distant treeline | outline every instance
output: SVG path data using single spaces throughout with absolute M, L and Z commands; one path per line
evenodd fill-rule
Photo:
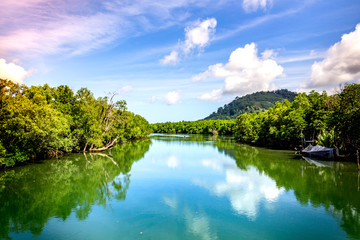
M 151 125 L 152 132 L 157 133 L 175 133 L 196 134 L 211 134 L 218 135 L 216 134 L 225 135 L 233 135 L 233 129 L 235 125 L 235 120 L 200 120 L 198 121 L 188 121 L 174 122 L 156 123 Z
M 285 89 L 280 90 L 270 91 L 262 91 L 246 95 L 242 97 L 237 97 L 230 103 L 226 104 L 222 107 L 218 108 L 217 112 L 214 112 L 204 119 L 206 120 L 227 119 L 235 119 L 240 115 L 244 113 L 261 112 L 266 110 L 274 106 L 276 102 L 280 101 L 281 102 L 286 99 L 292 102 L 298 94 Z
M 302 137 L 307 140 L 313 140 L 322 145 L 328 147 L 337 147 L 353 153 L 360 148 L 360 84 L 352 84 L 344 87 L 340 93 L 329 96 L 324 92 L 320 94 L 314 91 L 309 94 L 301 93 L 297 95 L 291 104 L 287 99 L 282 102 L 278 102 L 266 111 L 261 112 L 245 113 L 237 117 L 236 120 L 205 120 L 190 122 L 161 123 L 151 124 L 153 132 L 162 133 L 196 133 L 234 135 L 236 141 L 264 146 L 269 146 L 279 148 L 286 148 L 293 147 L 299 144 Z
M 113 96 L 107 97 L 94 98 L 93 94 L 86 88 L 82 88 L 75 93 L 67 86 L 51 87 L 47 85 L 29 87 L 17 84 L 7 80 L 0 79 L 0 166 L 12 166 L 19 162 L 23 162 L 31 159 L 52 156 L 67 152 L 86 151 L 94 152 L 109 149 L 117 143 L 132 139 L 136 139 L 148 136 L 150 128 L 148 122 L 142 117 L 126 110 L 126 101 L 113 102 Z

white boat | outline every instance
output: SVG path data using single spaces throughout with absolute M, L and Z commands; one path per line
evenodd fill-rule
M 325 158 L 333 158 L 334 156 L 334 149 L 332 148 L 328 148 L 318 145 L 312 146 L 311 144 L 308 146 L 303 150 L 300 152 L 303 153 L 307 154 L 310 156 L 315 156 Z

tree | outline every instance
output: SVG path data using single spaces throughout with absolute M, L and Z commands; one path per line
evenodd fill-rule
M 344 87 L 343 91 L 334 97 L 333 104 L 333 112 L 330 117 L 330 123 L 335 129 L 337 131 L 345 146 L 347 148 L 351 151 L 355 151 L 356 149 L 360 149 L 360 126 L 359 122 L 360 116 L 360 84 L 352 84 Z
M 62 153 L 82 150 L 87 151 L 100 151 L 112 148 L 117 142 L 149 136 L 149 125 L 145 119 L 126 110 L 126 101 L 113 102 L 114 96 L 95 99 L 92 93 L 86 88 L 79 89 L 76 94 L 67 86 L 60 86 L 56 88 L 52 88 L 47 85 L 29 87 L 0 79 L 0 166 L 12 166 L 19 162 L 35 158 L 43 158 L 47 156 L 56 156 Z

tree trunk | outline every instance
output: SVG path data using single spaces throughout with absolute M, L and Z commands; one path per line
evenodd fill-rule
M 100 148 L 95 148 L 95 149 L 91 147 L 89 150 L 89 152 L 100 152 L 108 149 L 112 147 L 113 147 L 113 146 L 116 142 L 120 136 L 120 133 L 114 140 L 105 146 Z
M 359 150 L 356 151 L 357 155 L 357 161 L 358 171 L 360 171 L 359 157 Z
M 86 142 L 86 144 L 83 150 L 83 152 L 86 152 L 86 147 L 87 149 L 88 142 Z

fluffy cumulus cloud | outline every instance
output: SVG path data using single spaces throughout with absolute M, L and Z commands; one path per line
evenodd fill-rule
M 170 105 L 178 104 L 180 101 L 181 94 L 180 91 L 170 91 L 172 92 L 168 92 L 165 97 L 165 102 Z
M 27 71 L 22 67 L 13 62 L 7 63 L 5 59 L 0 59 L 0 78 L 3 79 L 7 79 L 12 81 L 16 83 L 23 83 L 24 78 L 30 73 Z
M 217 23 L 216 19 L 212 18 L 200 22 L 200 20 L 191 26 L 186 28 L 185 31 L 185 36 L 186 38 L 184 44 L 183 49 L 185 53 L 189 53 L 192 49 L 197 48 L 202 49 L 209 44 L 211 36 L 215 33 L 215 30 Z
M 240 96 L 257 91 L 265 91 L 274 88 L 273 80 L 283 74 L 283 69 L 275 60 L 270 58 L 275 55 L 270 49 L 262 53 L 262 58 L 258 58 L 257 49 L 256 44 L 252 43 L 251 44 L 247 44 L 242 48 L 237 49 L 231 53 L 228 63 L 224 64 L 220 63 L 209 66 L 207 71 L 194 76 L 193 77 L 193 81 L 204 81 L 209 78 L 215 78 L 224 79 L 224 86 L 220 89 L 214 90 L 210 93 L 205 93 L 198 98 L 201 100 L 208 100 L 215 101 L 220 100 L 223 96 L 227 94 Z
M 180 55 L 185 56 L 189 54 L 193 51 L 196 50 L 199 52 L 203 51 L 204 48 L 209 45 L 212 38 L 215 32 L 217 22 L 215 18 L 212 18 L 201 21 L 197 21 L 190 26 L 185 29 L 185 40 L 179 43 L 176 50 L 172 51 L 171 53 L 160 60 L 160 63 L 164 65 L 174 65 L 178 63 L 180 59 Z
M 271 7 L 273 2 L 272 0 L 243 0 L 243 4 L 242 5 L 245 11 L 248 12 L 253 12 L 258 10 L 259 9 L 263 9 L 265 10 Z
M 335 86 L 333 85 L 349 82 L 360 81 L 360 23 L 356 27 L 355 31 L 343 35 L 341 41 L 331 46 L 327 52 L 324 60 L 320 62 L 315 62 L 312 66 L 311 79 L 310 83 L 305 84 L 306 88 L 318 87 Z

